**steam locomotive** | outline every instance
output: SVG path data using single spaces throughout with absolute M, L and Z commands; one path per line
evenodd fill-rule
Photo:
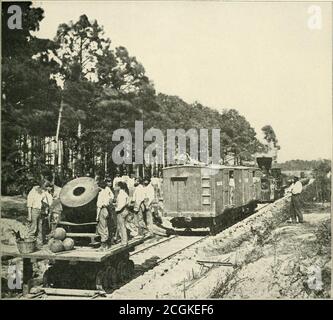
M 259 202 L 262 203 L 272 202 L 280 198 L 284 195 L 284 190 L 285 188 L 282 174 L 280 168 L 272 168 L 272 157 L 257 157 L 257 163 L 259 168 L 260 176 L 260 195 L 258 199 Z

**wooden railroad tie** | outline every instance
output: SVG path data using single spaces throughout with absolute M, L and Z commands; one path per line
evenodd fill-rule
M 208 264 L 210 264 L 218 266 L 223 266 L 234 267 L 235 265 L 229 262 L 223 261 L 215 261 L 201 260 L 197 260 L 196 262 L 201 265 L 206 266 Z

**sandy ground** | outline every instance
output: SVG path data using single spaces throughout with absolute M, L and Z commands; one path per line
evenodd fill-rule
M 308 213 L 304 213 L 304 224 L 282 224 L 274 230 L 262 246 L 256 247 L 255 253 L 249 263 L 245 263 L 237 270 L 223 283 L 219 283 L 211 294 L 211 297 L 229 299 L 247 299 L 312 298 L 330 298 L 331 268 L 331 258 L 330 234 L 330 208 L 317 205 Z

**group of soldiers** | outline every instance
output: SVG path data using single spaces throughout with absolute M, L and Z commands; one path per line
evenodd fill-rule
M 120 176 L 118 173 L 114 179 L 108 178 L 99 182 L 100 191 L 97 198 L 97 210 L 96 214 L 97 228 L 97 233 L 101 238 L 101 245 L 100 250 L 104 251 L 120 240 L 122 245 L 127 245 L 129 237 L 141 237 L 146 235 L 155 233 L 157 224 L 159 224 L 161 217 L 159 205 L 159 197 L 161 193 L 160 182 L 160 178 L 134 178 L 130 175 Z M 165 234 L 166 229 L 159 227 L 160 233 Z
M 161 185 L 162 179 L 155 176 L 151 178 L 135 178 L 130 174 L 121 176 L 117 173 L 114 178 L 108 177 L 104 180 L 98 179 L 98 185 L 100 189 L 97 197 L 96 210 L 96 233 L 101 237 L 101 243 L 100 250 L 104 251 L 120 241 L 122 245 L 127 245 L 129 238 L 134 237 L 141 237 L 148 234 L 157 233 L 165 236 L 167 228 L 163 228 L 162 223 L 161 208 L 159 205 L 159 200 L 162 194 L 161 189 Z M 41 183 L 35 183 L 29 193 L 27 198 L 28 216 L 28 233 L 27 238 L 35 238 L 39 249 L 47 240 L 47 236 L 56 228 L 62 213 L 62 205 L 60 201 L 60 194 L 61 188 L 53 183 L 46 180 Z

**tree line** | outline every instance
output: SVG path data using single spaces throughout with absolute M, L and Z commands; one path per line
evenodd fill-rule
M 152 80 L 148 77 L 142 64 L 122 46 L 113 46 L 112 40 L 105 36 L 103 28 L 96 20 L 91 20 L 85 15 L 80 16 L 78 21 L 60 24 L 53 40 L 37 38 L 34 34 L 44 16 L 43 9 L 32 7 L 31 2 L 19 2 L 23 12 L 22 29 L 9 30 L 6 23 L 10 14 L 6 13 L 10 3 L 2 3 L 2 142 L 2 190 L 5 194 L 10 185 L 21 185 L 32 177 L 48 174 L 52 174 L 66 180 L 89 172 L 93 174 L 112 174 L 119 169 L 114 164 L 108 152 L 116 144 L 112 140 L 112 132 L 119 128 L 134 128 L 135 120 L 144 120 L 144 130 L 154 127 L 164 131 L 169 128 L 181 128 L 186 130 L 192 128 L 221 129 L 221 142 L 222 162 L 232 156 L 235 165 L 252 159 L 254 153 L 267 151 L 268 146 L 258 141 L 255 131 L 247 120 L 234 109 L 224 109 L 221 113 L 196 102 L 190 105 L 178 97 L 156 92 Z M 267 142 L 277 142 L 273 129 L 266 126 Z
M 296 159 L 294 160 L 289 160 L 282 163 L 279 163 L 279 167 L 283 170 L 300 170 L 309 171 L 317 170 L 317 168 L 321 168 L 321 167 L 325 168 L 327 174 L 330 170 L 331 165 L 331 161 L 327 159 L 315 160 L 306 160 Z

